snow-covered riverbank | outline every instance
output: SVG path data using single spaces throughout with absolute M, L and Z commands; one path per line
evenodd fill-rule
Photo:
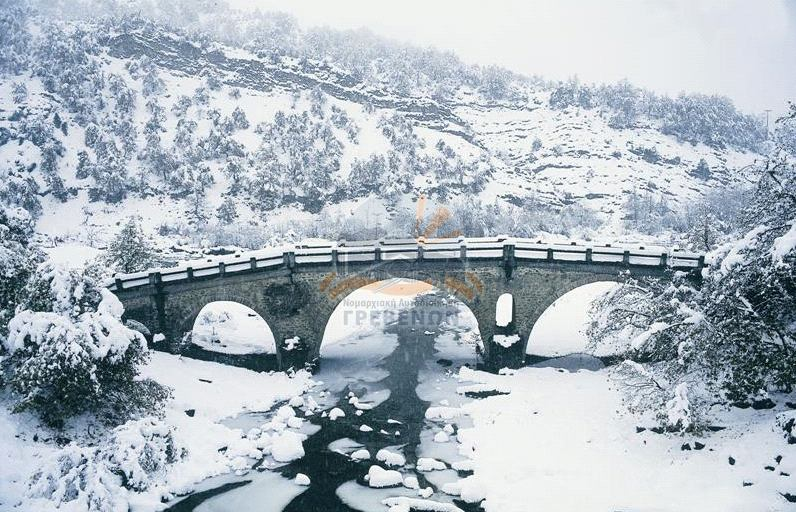
M 656 420 L 628 412 L 619 383 L 597 358 L 587 355 L 568 356 L 498 375 L 475 370 L 475 321 L 466 309 L 444 303 L 454 313 L 442 325 L 348 325 L 341 314 L 332 323 L 319 374 L 263 373 L 156 352 L 141 374 L 174 390 L 163 416 L 187 454 L 146 492 L 126 495 L 134 512 L 160 510 L 174 503 L 175 496 L 241 484 L 210 497 L 196 495 L 179 510 L 284 510 L 329 497 L 345 506 L 364 511 L 476 510 L 479 502 L 485 511 L 702 511 L 733 512 L 789 510 L 796 488 L 790 475 L 796 474 L 796 445 L 788 445 L 775 421 L 778 410 L 731 409 L 711 411 L 714 425 L 724 429 L 699 435 L 656 432 Z M 60 452 L 54 434 L 25 414 L 11 416 L 4 398 L 0 413 L 0 510 L 56 510 L 58 503 L 25 495 L 29 480 L 43 463 Z M 582 348 L 585 341 L 566 303 L 550 322 L 559 327 L 569 315 L 569 349 Z M 99 442 L 98 431 L 79 421 L 61 435 L 83 445 Z M 286 457 L 273 453 L 275 439 L 285 437 L 291 442 Z M 335 464 L 340 475 L 328 478 L 316 468 Z M 67 502 L 58 510 L 80 510 L 75 502 Z M 534 347 L 555 346 L 553 338 L 542 340 Z M 292 406 L 275 411 L 275 405 L 288 400 Z M 782 410 L 787 399 L 776 396 Z
M 175 438 L 186 450 L 186 457 L 174 465 L 160 484 L 141 494 L 130 493 L 129 498 L 135 510 L 156 510 L 164 507 L 160 497 L 189 492 L 196 484 L 209 477 L 244 468 L 239 452 L 223 448 L 238 445 L 244 433 L 221 423 L 223 419 L 251 410 L 268 410 L 279 402 L 302 394 L 314 384 L 310 375 L 302 371 L 290 376 L 283 372 L 263 373 L 161 353 L 154 351 L 150 362 L 141 373 L 173 389 L 173 399 L 167 403 L 164 413 L 165 421 L 175 428 Z M 28 414 L 11 414 L 9 404 L 4 398 L 0 405 L 0 510 L 79 510 L 77 501 L 61 504 L 44 499 L 33 499 L 26 496 L 29 480 L 42 464 L 60 451 L 55 438 L 59 436 L 81 445 L 99 443 L 102 430 L 78 420 L 62 433 L 57 434 L 42 427 Z
M 481 381 L 487 386 L 512 391 L 507 395 L 495 396 L 465 404 L 464 411 L 474 427 L 458 431 L 459 440 L 472 452 L 474 475 L 471 485 L 484 493 L 486 511 L 602 511 L 625 510 L 744 512 L 786 510 L 794 506 L 781 495 L 796 491 L 792 475 L 796 474 L 796 446 L 787 444 L 771 410 L 736 409 L 716 413 L 716 424 L 727 428 L 701 436 L 653 433 L 654 422 L 627 412 L 621 401 L 621 395 L 607 370 L 569 372 L 554 368 L 526 368 L 500 376 L 462 370 L 462 378 Z

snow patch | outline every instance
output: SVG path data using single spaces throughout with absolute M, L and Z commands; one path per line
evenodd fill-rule
M 500 294 L 496 304 L 496 325 L 499 327 L 505 327 L 509 325 L 513 319 L 513 296 L 509 293 Z

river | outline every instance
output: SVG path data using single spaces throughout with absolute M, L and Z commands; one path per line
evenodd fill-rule
M 473 335 L 474 319 L 467 318 L 460 305 L 429 294 L 424 300 L 377 331 L 355 334 L 323 350 L 320 369 L 314 378 L 323 384 L 313 391 L 313 399 L 325 410 L 340 408 L 346 416 L 333 418 L 319 412 L 307 417 L 302 429 L 308 436 L 304 443 L 305 456 L 286 465 L 264 464 L 244 474 L 220 477 L 206 482 L 200 489 L 167 509 L 176 512 L 195 510 L 209 512 L 256 510 L 260 512 L 361 511 L 386 511 L 383 499 L 395 496 L 418 497 L 418 490 L 399 485 L 388 488 L 371 488 L 365 478 L 372 464 L 398 471 L 405 477 L 415 477 L 421 489 L 427 489 L 427 499 L 454 504 L 464 511 L 482 510 L 477 505 L 467 504 L 441 491 L 442 486 L 470 473 L 451 469 L 451 463 L 465 458 L 458 454 L 455 431 L 466 419 L 459 419 L 459 425 L 446 426 L 451 440 L 440 439 L 441 424 L 427 420 L 425 414 L 429 406 L 456 406 L 473 399 L 457 394 L 456 389 L 461 383 L 454 377 L 462 365 L 475 367 L 477 360 Z M 272 412 L 242 414 L 227 423 L 243 430 L 261 425 Z M 446 462 L 446 469 L 429 472 L 418 471 L 415 466 L 419 457 L 432 457 Z M 401 455 L 406 463 L 390 467 L 374 459 L 381 448 Z M 299 473 L 307 475 L 311 482 L 309 486 L 297 486 L 292 479 Z M 351 453 L 365 449 L 370 453 L 370 460 L 356 460 Z

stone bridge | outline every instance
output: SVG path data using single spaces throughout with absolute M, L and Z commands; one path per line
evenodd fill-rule
M 197 316 L 204 306 L 214 301 L 233 301 L 247 306 L 259 314 L 270 326 L 277 344 L 276 362 L 279 368 L 299 367 L 318 360 L 324 332 L 331 314 L 350 292 L 370 283 L 395 278 L 407 278 L 426 282 L 456 297 L 470 309 L 476 318 L 484 345 L 483 358 L 487 368 L 516 367 L 523 363 L 528 337 L 535 322 L 554 301 L 575 288 L 598 281 L 618 281 L 622 273 L 668 279 L 675 270 L 685 272 L 698 281 L 705 261 L 703 255 L 643 247 L 547 244 L 537 240 L 499 238 L 417 239 L 346 242 L 310 242 L 289 247 L 262 250 L 182 263 L 177 267 L 116 276 L 109 288 L 120 298 L 126 309 L 126 318 L 143 324 L 155 336 L 156 348 L 175 351 L 186 333 L 191 331 Z M 510 294 L 511 321 L 509 326 L 496 326 L 496 304 L 502 294 Z M 494 334 L 519 334 L 519 341 L 507 347 L 494 341 Z

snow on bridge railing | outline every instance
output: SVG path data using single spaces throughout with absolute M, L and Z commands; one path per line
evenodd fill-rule
M 658 246 L 648 247 L 640 246 L 548 243 L 542 240 L 505 237 L 410 239 L 391 239 L 348 241 L 305 240 L 297 244 L 180 262 L 177 266 L 127 274 L 118 274 L 106 284 L 113 291 L 221 275 L 307 265 L 402 261 L 487 259 L 568 263 L 572 262 L 672 268 L 678 270 L 698 270 L 705 266 L 704 254 L 672 250 Z

